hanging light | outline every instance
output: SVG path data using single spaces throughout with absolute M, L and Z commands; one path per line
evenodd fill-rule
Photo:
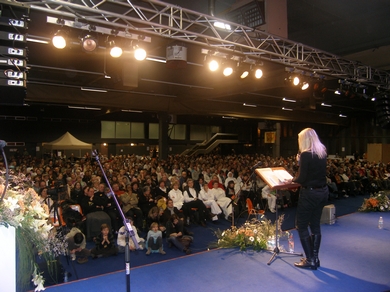
M 218 70 L 219 66 L 219 63 L 215 60 L 211 60 L 208 64 L 209 70 L 214 72 L 214 71 Z
M 255 75 L 254 75 L 256 79 L 260 79 L 263 75 L 263 71 L 259 68 L 258 68 L 256 69 L 255 70 Z
M 243 70 L 240 76 L 241 79 L 245 79 L 249 74 L 249 71 L 248 70 L 244 70 L 244 72 Z
M 309 83 L 307 82 L 303 82 L 301 88 L 301 90 L 305 90 L 309 88 Z
M 292 82 L 294 86 L 298 86 L 300 83 L 300 78 L 296 76 L 294 78 L 293 76 Z
M 230 66 L 226 66 L 228 67 L 225 67 L 223 71 L 223 75 L 227 77 L 231 75 L 232 75 L 233 71 L 233 68 Z
M 81 45 L 84 51 L 87 52 L 92 52 L 96 50 L 98 46 L 98 40 L 94 37 L 91 35 L 85 35 L 81 40 Z
M 144 49 L 137 46 L 134 51 L 134 58 L 139 61 L 141 61 L 145 60 L 146 56 L 147 55 L 145 50 Z
M 67 43 L 67 39 L 66 34 L 64 31 L 58 30 L 54 35 L 52 39 L 52 43 L 54 47 L 58 49 L 62 49 L 66 47 Z
M 110 51 L 110 55 L 114 58 L 117 58 L 121 56 L 123 52 L 122 48 L 120 48 L 120 47 L 116 45 L 114 41 L 110 41 L 109 44 Z

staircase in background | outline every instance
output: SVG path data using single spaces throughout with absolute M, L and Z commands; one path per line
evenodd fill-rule
M 238 143 L 238 134 L 217 133 L 207 141 L 206 140 L 201 143 L 196 144 L 196 145 L 189 149 L 187 149 L 181 154 L 183 155 L 187 155 L 189 156 L 201 154 L 205 154 L 209 153 L 217 147 L 218 145 L 223 144 L 234 144 Z

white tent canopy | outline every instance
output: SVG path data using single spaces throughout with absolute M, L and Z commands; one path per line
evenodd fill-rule
M 92 144 L 86 143 L 76 138 L 68 132 L 67 131 L 64 135 L 57 139 L 51 142 L 43 143 L 42 145 L 45 149 L 54 150 L 78 150 L 81 154 L 81 150 L 91 150 L 92 148 Z

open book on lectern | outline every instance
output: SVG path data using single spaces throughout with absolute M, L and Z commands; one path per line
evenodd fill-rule
M 301 185 L 290 181 L 294 178 L 282 167 L 275 167 L 273 168 L 256 168 L 255 173 L 272 189 L 288 189 L 297 188 Z

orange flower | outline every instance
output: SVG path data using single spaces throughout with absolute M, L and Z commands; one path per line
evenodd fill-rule
M 369 198 L 368 201 L 368 205 L 374 208 L 378 206 L 379 203 L 377 199 L 373 198 Z

